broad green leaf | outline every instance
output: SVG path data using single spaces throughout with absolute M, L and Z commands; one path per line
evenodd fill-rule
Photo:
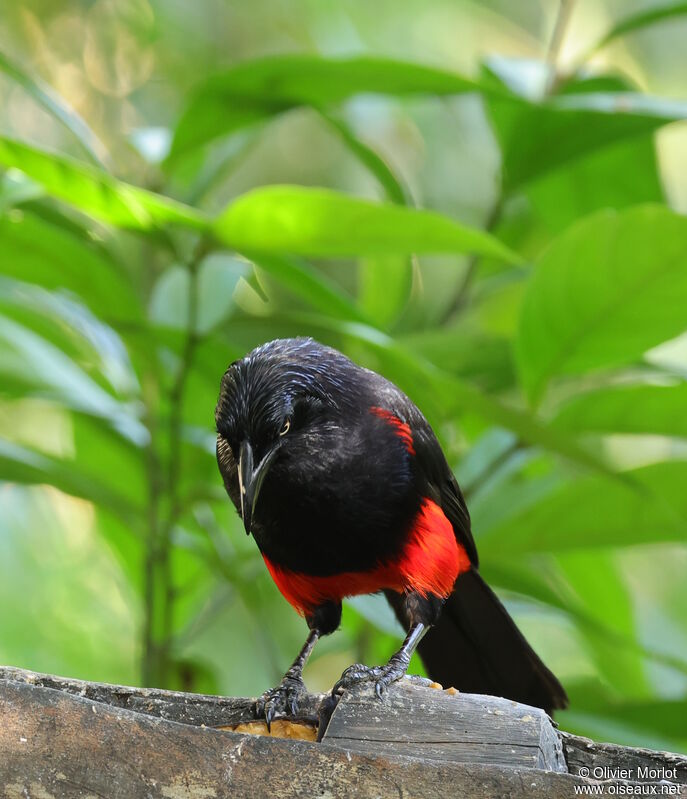
M 557 234 L 579 219 L 596 211 L 608 208 L 619 210 L 636 204 L 661 202 L 665 199 L 659 175 L 655 145 L 652 136 L 639 136 L 620 141 L 594 151 L 553 171 L 546 173 L 526 186 L 525 192 L 532 205 L 532 219 L 537 223 L 544 223 L 551 233 Z
M 455 472 L 464 494 L 471 495 L 489 480 L 515 453 L 517 446 L 517 439 L 509 431 L 495 427 L 491 427 L 478 437 L 456 467 Z
M 348 148 L 355 156 L 376 178 L 384 190 L 389 201 L 402 205 L 406 204 L 407 198 L 407 192 L 386 162 L 370 147 L 362 142 L 348 127 L 344 122 L 332 116 L 322 113 L 322 116 L 337 133 Z
M 687 736 L 685 732 L 684 719 L 687 712 L 687 701 L 681 697 L 674 699 L 662 699 L 660 693 L 648 700 L 631 698 L 624 700 L 614 695 L 612 687 L 586 680 L 578 684 L 567 686 L 570 699 L 570 709 L 562 711 L 558 717 L 564 729 L 599 740 L 612 740 L 625 745 L 635 747 L 639 745 L 656 749 L 682 753 L 687 746 Z
M 0 218 L 0 239 L 2 243 L 2 258 L 0 273 L 19 280 L 40 285 L 49 290 L 65 289 L 74 294 L 93 311 L 109 319 L 140 319 L 142 314 L 139 299 L 125 272 L 101 249 L 79 238 L 63 227 L 49 222 L 30 212 L 17 210 Z
M 116 399 L 90 376 L 72 359 L 53 344 L 33 331 L 0 314 L 0 340 L 3 356 L 0 362 L 0 374 L 4 380 L 8 378 L 20 384 L 32 387 L 32 393 L 61 403 L 68 407 L 105 420 L 124 437 L 134 442 L 144 442 L 147 438 L 147 431 L 130 407 Z
M 145 450 L 146 440 L 132 442 L 129 438 L 120 434 L 112 425 L 104 424 L 102 418 L 73 411 L 70 416 L 73 434 L 74 455 L 68 466 L 77 472 L 85 475 L 97 485 L 101 485 L 117 496 L 122 498 L 129 506 L 141 509 L 145 508 L 148 500 L 148 487 L 146 477 L 146 458 L 150 456 Z M 137 533 L 136 527 L 128 534 L 135 537 Z M 142 515 L 138 523 L 144 524 Z
M 52 88 L 35 76 L 31 76 L 17 64 L 7 57 L 4 53 L 0 52 L 0 72 L 4 73 L 19 85 L 44 109 L 56 119 L 74 136 L 90 159 L 97 165 L 101 165 L 108 160 L 108 154 L 106 148 L 86 123 Z
M 681 333 L 687 326 L 687 219 L 659 206 L 641 206 L 622 212 L 605 211 L 584 220 L 556 239 L 540 258 L 530 279 L 522 308 L 516 344 L 516 357 L 523 385 L 532 400 L 539 400 L 551 378 L 561 375 L 578 374 L 631 361 L 652 347 Z
M 555 566 L 562 558 L 579 557 L 581 564 L 591 560 L 588 550 L 577 553 L 558 553 L 553 561 L 550 555 L 531 556 L 524 560 L 515 559 L 508 553 L 502 558 L 493 552 L 486 561 L 480 564 L 480 571 L 491 585 L 535 600 L 565 614 L 585 636 L 601 637 L 624 656 L 633 654 L 687 674 L 687 663 L 671 655 L 648 648 L 638 639 L 633 627 L 622 631 L 612 625 L 613 619 L 604 612 L 604 604 L 588 593 L 583 604 L 579 595 L 581 587 L 594 594 L 595 585 L 589 580 L 583 578 L 582 583 L 570 584 Z M 605 562 L 608 554 L 602 551 L 600 560 Z M 599 552 L 595 549 L 592 553 L 595 559 Z M 622 596 L 613 598 L 623 602 Z
M 49 302 L 32 302 L 33 297 L 25 298 L 20 287 L 12 286 L 11 282 L 0 279 L 0 340 L 6 340 L 5 359 L 0 366 L 0 371 L 19 378 L 23 375 L 36 386 L 46 384 L 51 371 L 47 371 L 45 379 L 39 372 L 33 376 L 30 364 L 26 364 L 19 353 L 24 350 L 38 355 L 39 341 L 43 341 L 49 351 L 57 351 L 85 374 L 97 389 L 114 395 L 113 387 L 106 378 L 105 371 L 110 365 L 107 353 L 97 346 L 100 342 L 95 342 L 79 330 L 69 326 L 57 308 Z M 76 375 L 68 370 L 65 385 Z M 36 352 L 31 349 L 32 342 L 36 344 Z M 107 403 L 103 402 L 103 408 L 107 408 Z
M 480 230 L 468 227 L 435 212 L 376 203 L 328 190 L 285 186 L 273 186 L 251 191 L 232 202 L 214 223 L 215 235 L 227 246 L 242 252 L 337 257 L 375 255 L 408 255 L 414 253 L 472 252 L 492 255 L 511 263 L 518 263 L 518 257 L 490 235 Z
M 134 527 L 141 524 L 143 517 L 143 510 L 132 505 L 123 497 L 108 486 L 95 481 L 91 476 L 80 472 L 72 463 L 49 457 L 7 441 L 0 440 L 0 480 L 31 485 L 49 484 L 55 487 L 67 494 L 85 499 L 107 508 Z
M 553 424 L 559 429 L 576 432 L 658 434 L 658 435 L 687 437 L 687 382 L 674 385 L 627 385 L 604 388 L 578 395 L 564 404 L 554 419 Z
M 300 105 L 310 105 L 318 108 L 339 103 L 354 95 L 362 93 L 390 94 L 398 96 L 458 94 L 480 90 L 479 84 L 456 74 L 407 62 L 368 56 L 334 59 L 313 55 L 287 55 L 269 57 L 236 65 L 225 72 L 212 77 L 196 90 L 177 125 L 171 153 L 171 159 L 193 147 L 201 146 L 215 139 Z
M 492 552 L 500 558 L 509 553 L 552 552 L 599 547 L 618 547 L 674 541 L 687 541 L 687 494 L 684 489 L 687 479 L 687 461 L 670 461 L 647 466 L 624 473 L 632 480 L 633 486 L 594 475 L 555 487 L 536 504 L 531 504 L 515 514 L 503 514 L 501 520 L 489 528 L 480 527 L 479 543 L 480 551 L 487 558 Z
M 413 264 L 411 260 L 398 257 L 385 257 L 364 258 L 358 266 L 358 303 L 368 317 L 374 320 L 378 327 L 389 328 L 401 315 L 409 300 L 413 279 Z
M 155 230 L 172 224 L 203 231 L 207 226 L 207 220 L 201 212 L 163 196 L 120 181 L 105 172 L 86 164 L 62 155 L 48 153 L 15 140 L 0 136 L 0 164 L 17 169 L 44 187 L 49 194 L 99 220 L 121 227 L 139 230 Z
M 504 336 L 495 336 L 483 331 L 478 326 L 460 318 L 458 324 L 448 327 L 423 329 L 410 333 L 397 335 L 396 340 L 411 352 L 439 366 L 442 370 L 468 378 L 483 387 L 495 391 L 509 388 L 515 384 L 516 378 L 513 366 L 510 339 Z
M 592 615 L 602 615 L 603 624 L 611 628 L 617 635 L 630 641 L 636 641 L 638 637 L 634 606 L 627 585 L 613 552 L 595 551 L 592 558 L 587 551 L 573 551 L 559 555 L 558 561 L 563 574 L 572 585 L 583 607 Z M 620 695 L 642 698 L 651 696 L 644 668 L 644 659 L 636 648 L 619 647 L 616 640 L 604 630 L 582 625 L 580 629 L 584 636 L 601 675 L 609 682 Z
M 298 298 L 309 305 L 316 311 L 339 318 L 365 322 L 369 321 L 350 298 L 334 283 L 306 262 L 297 258 L 269 255 L 253 255 L 252 259 L 258 269 L 263 271 Z
M 144 508 L 148 497 L 145 475 L 145 450 L 140 444 L 132 442 L 104 423 L 102 419 L 73 410 L 67 411 L 63 406 L 44 399 L 33 399 L 24 395 L 14 400 L 0 399 L 0 436 L 9 445 L 27 450 L 49 458 L 57 459 L 68 468 L 108 490 L 132 507 Z
M 614 40 L 629 33 L 635 32 L 677 16 L 687 15 L 687 3 L 680 2 L 647 9 L 623 18 L 612 27 L 590 51 L 590 55 L 602 48 Z
M 568 86 L 565 93 L 537 102 L 521 97 L 493 96 L 488 99 L 488 109 L 502 153 L 503 186 L 506 192 L 510 193 L 539 177 L 598 149 L 620 141 L 650 133 L 671 122 L 687 119 L 687 103 L 625 91 L 593 91 L 582 81 Z M 498 69 L 521 70 L 527 66 L 515 60 L 500 59 Z M 502 76 L 488 70 L 486 74 L 500 83 Z
M 34 182 L 21 173 L 15 171 L 5 172 L 0 177 L 0 213 L 3 217 L 7 210 L 15 208 L 42 198 L 45 194 L 44 190 Z
M 63 293 L 50 292 L 34 284 L 29 284 L 0 276 L 0 307 L 3 313 L 39 335 L 66 354 L 83 368 L 101 385 L 125 398 L 139 395 L 140 387 L 123 342 L 113 328 L 91 313 L 82 303 Z

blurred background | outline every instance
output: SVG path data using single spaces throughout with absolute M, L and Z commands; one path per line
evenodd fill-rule
M 280 596 L 223 490 L 214 458 L 213 412 L 221 376 L 227 364 L 261 342 L 283 335 L 312 335 L 395 380 L 429 416 L 468 499 L 484 574 L 571 696 L 561 727 L 604 740 L 682 751 L 687 748 L 687 236 L 687 119 L 687 4 L 610 0 L 553 2 L 210 0 L 188 3 L 157 0 L 16 0 L 0 16 L 0 663 L 79 678 L 237 695 L 256 695 L 277 682 L 302 643 L 307 627 Z M 326 690 L 353 661 L 382 662 L 396 648 L 401 633 L 382 599 L 367 596 L 346 603 L 342 630 L 320 643 L 305 673 L 310 689 Z M 323 187 L 382 204 L 337 207 L 330 193 L 250 193 L 240 215 L 224 208 L 242 194 L 273 183 Z M 399 210 L 400 206 L 440 212 L 441 217 Z

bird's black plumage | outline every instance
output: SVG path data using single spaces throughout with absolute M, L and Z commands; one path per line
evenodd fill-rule
M 428 626 L 435 625 L 418 645 L 430 674 L 463 690 L 496 694 L 552 709 L 566 702 L 564 690 L 526 642 L 495 595 L 479 577 L 477 553 L 463 496 L 430 425 L 409 398 L 384 377 L 358 366 L 337 351 L 309 339 L 283 339 L 264 344 L 230 366 L 223 377 L 216 412 L 218 462 L 228 494 L 241 513 L 283 594 L 304 613 L 315 636 L 304 649 L 304 661 L 318 635 L 334 631 L 340 621 L 341 597 L 364 590 L 385 590 L 400 619 L 412 628 L 401 657 L 381 675 L 375 672 L 378 684 L 396 678 Z M 413 568 L 431 568 L 431 547 L 457 569 L 443 595 L 423 589 L 420 579 L 414 584 Z M 285 678 L 292 705 L 302 666 L 298 659 Z M 286 689 L 271 692 L 266 702 L 277 702 Z M 447 576 L 438 572 L 433 576 L 443 585 Z M 298 603 L 298 595 L 312 598 Z M 411 548 L 419 540 L 420 550 Z

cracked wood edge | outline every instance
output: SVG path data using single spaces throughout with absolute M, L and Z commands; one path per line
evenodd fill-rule
M 578 774 L 581 768 L 588 769 L 591 775 L 596 767 L 608 773 L 624 769 L 634 774 L 641 774 L 640 769 L 651 769 L 664 773 L 671 771 L 675 774 L 665 781 L 684 786 L 683 794 L 687 795 L 687 756 L 676 753 L 597 742 L 588 738 L 561 731 L 560 734 L 570 773 Z
M 368 687 L 344 694 L 329 722 L 323 740 L 360 752 L 369 751 L 371 747 L 381 754 L 405 754 L 439 762 L 499 764 L 503 766 L 536 768 L 563 772 L 568 771 L 561 741 L 548 715 L 540 709 L 503 699 L 484 695 L 450 694 L 425 687 L 402 682 L 388 688 L 384 702 L 376 703 L 373 688 Z
M 187 693 L 151 688 L 142 688 L 86 681 L 29 671 L 12 667 L 0 667 L 0 682 L 11 681 L 39 686 L 86 698 L 103 704 L 173 721 L 198 726 L 230 726 L 254 722 L 252 711 L 254 699 L 242 697 L 224 697 L 212 695 Z M 297 720 L 307 724 L 316 725 L 318 720 L 318 708 L 324 696 L 309 693 L 303 700 Z
M 251 797 L 342 796 L 370 797 L 405 796 L 431 799 L 437 796 L 466 795 L 480 799 L 496 795 L 522 799 L 568 799 L 584 781 L 569 774 L 492 766 L 439 763 L 400 757 L 363 755 L 335 748 L 329 744 L 266 738 L 176 723 L 27 682 L 4 681 L 0 687 L 0 796 L 16 799 L 34 796 L 43 799 L 75 799 L 86 796 L 98 796 L 110 799 L 215 799 Z
M 65 694 L 89 699 L 109 707 L 125 709 L 154 718 L 159 718 L 196 726 L 232 726 L 253 721 L 251 711 L 252 699 L 201 695 L 90 682 L 37 673 L 12 667 L 0 667 L 0 694 L 6 681 L 46 688 Z M 580 768 L 604 767 L 637 769 L 640 765 L 644 767 L 675 769 L 674 783 L 687 784 L 687 757 L 680 754 L 606 744 L 555 730 L 552 725 L 551 733 L 561 739 L 566 760 L 572 774 L 578 774 Z M 323 696 L 310 694 L 305 699 L 301 715 L 301 722 L 315 726 Z M 445 695 L 456 695 L 464 699 L 470 695 L 456 694 L 450 690 Z M 334 746 L 333 735 L 328 746 Z M 342 739 L 339 743 L 345 747 L 346 742 Z

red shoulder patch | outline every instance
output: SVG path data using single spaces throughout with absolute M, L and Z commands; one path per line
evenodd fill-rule
M 371 413 L 383 419 L 395 429 L 396 433 L 402 440 L 409 454 L 415 455 L 412 432 L 410 426 L 399 418 L 392 412 L 380 407 L 374 406 L 369 409 Z
M 347 596 L 372 593 L 387 588 L 401 593 L 415 591 L 424 596 L 431 594 L 444 597 L 451 595 L 456 578 L 472 566 L 465 548 L 457 541 L 452 525 L 438 505 L 426 497 L 411 526 L 405 543 L 397 558 L 380 564 L 368 571 L 344 572 L 328 576 L 315 576 L 288 570 L 272 562 L 263 554 L 264 561 L 277 587 L 290 604 L 303 616 L 325 601 L 339 601 Z

